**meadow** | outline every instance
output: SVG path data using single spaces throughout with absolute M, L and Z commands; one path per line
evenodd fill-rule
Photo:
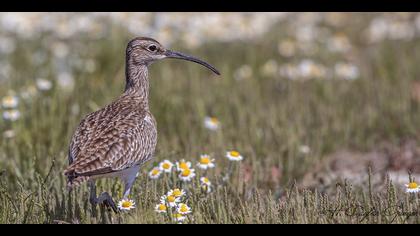
M 243 25 L 233 27 L 239 32 L 225 32 L 222 25 L 213 32 L 191 32 L 190 25 L 177 34 L 182 22 L 174 28 L 157 23 L 157 31 L 132 31 L 112 21 L 101 21 L 106 32 L 85 28 L 68 35 L 59 33 L 61 25 L 50 26 L 47 30 L 25 37 L 23 23 L 16 23 L 19 27 L 6 27 L 0 15 L 0 93 L 2 118 L 0 124 L 0 223 L 180 223 L 172 216 L 172 208 L 161 213 L 156 210 L 162 196 L 172 189 L 178 188 L 185 191 L 182 201 L 192 209 L 181 223 L 420 223 L 420 187 L 411 185 L 420 177 L 420 151 L 418 147 L 420 120 L 420 15 L 412 13 L 367 14 L 359 13 L 295 13 L 280 17 L 265 30 L 255 33 L 261 24 L 257 15 L 242 16 Z M 215 76 L 201 66 L 176 60 L 163 60 L 152 65 L 149 72 L 151 87 L 151 111 L 158 122 L 158 144 L 154 159 L 143 166 L 130 197 L 136 204 L 134 209 L 116 214 L 102 207 L 92 208 L 89 203 L 88 187 L 84 185 L 70 193 L 66 190 L 66 181 L 63 171 L 68 164 L 67 154 L 71 136 L 83 117 L 109 103 L 124 91 L 125 48 L 129 38 L 143 34 L 153 37 L 169 48 L 202 58 L 220 70 L 221 77 Z M 168 173 L 151 173 L 162 161 L 167 160 L 174 164 L 183 160 L 190 161 L 196 175 L 191 181 L 182 181 L 175 167 Z M 123 186 L 117 180 L 101 180 L 98 191 L 107 191 L 118 201 L 122 196 Z M 215 167 L 203 171 L 197 164 L 204 153 L 214 159 Z M 225 156 L 235 150 L 244 158 L 240 161 L 232 161 Z M 217 23 L 223 22 L 223 13 L 213 14 L 211 19 L 219 17 Z M 130 19 L 131 24 L 147 24 L 140 20 Z M 211 183 L 210 187 L 201 181 L 206 176 Z M 193 40 L 193 35 L 208 33 Z M 70 18 L 79 19 L 81 15 L 73 14 Z M 184 12 L 185 19 L 193 18 Z

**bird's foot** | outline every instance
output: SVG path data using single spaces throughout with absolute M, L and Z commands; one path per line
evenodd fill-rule
M 110 195 L 106 192 L 104 192 L 100 194 L 99 197 L 95 198 L 90 197 L 90 203 L 94 206 L 96 206 L 98 204 L 102 205 L 108 208 L 108 209 L 112 209 L 115 213 L 118 213 L 119 212 L 117 206 Z

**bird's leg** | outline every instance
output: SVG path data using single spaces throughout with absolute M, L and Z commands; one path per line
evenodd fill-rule
M 88 183 L 90 190 L 90 196 L 89 200 L 91 204 L 91 205 L 96 206 L 97 204 L 97 203 L 96 186 L 94 181 L 93 180 L 89 180 Z
M 92 213 L 94 217 L 97 217 L 96 198 L 97 200 L 96 191 L 96 186 L 94 180 L 88 180 L 88 186 L 90 190 L 89 202 L 90 202 L 92 210 Z
M 111 196 L 106 192 L 101 193 L 97 198 L 96 193 L 96 189 L 95 182 L 91 180 L 89 181 L 90 191 L 90 199 L 89 199 L 92 206 L 96 207 L 97 204 L 103 204 L 108 207 L 112 209 L 113 211 L 117 213 L 118 211 L 117 207 Z
M 131 189 L 135 181 L 139 174 L 139 170 L 140 166 L 138 165 L 129 169 L 126 173 L 127 173 L 122 179 L 122 180 L 124 184 L 124 188 L 123 199 L 128 199 Z
M 124 186 L 124 190 L 123 199 L 128 199 L 128 197 L 130 193 L 132 187 L 135 181 L 136 177 L 132 178 L 129 178 L 126 182 L 125 180 Z

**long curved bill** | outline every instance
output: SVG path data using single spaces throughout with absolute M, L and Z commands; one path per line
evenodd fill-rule
M 202 65 L 206 67 L 215 73 L 215 74 L 220 75 L 220 72 L 215 68 L 211 65 L 199 59 L 192 56 L 188 55 L 182 53 L 169 50 L 166 50 L 165 55 L 168 59 L 169 58 L 181 59 L 194 62 Z

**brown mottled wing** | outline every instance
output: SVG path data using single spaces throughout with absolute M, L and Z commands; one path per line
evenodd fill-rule
M 80 151 L 90 143 L 96 137 L 100 134 L 100 130 L 104 130 L 109 122 L 113 119 L 117 119 L 117 113 L 111 111 L 116 107 L 113 103 L 104 108 L 95 112 L 91 113 L 84 118 L 80 123 L 72 137 L 69 149 L 69 164 L 72 164 L 79 156 Z
M 71 165 L 66 169 L 66 174 L 72 173 L 73 176 L 88 176 L 104 174 L 121 170 L 135 165 L 144 163 L 152 157 L 155 147 L 157 138 L 156 129 L 156 124 L 153 117 L 149 112 L 131 108 L 129 105 L 122 109 L 115 109 L 115 103 L 89 115 L 82 121 L 75 134 L 69 150 L 69 158 Z M 117 110 L 119 113 L 112 112 Z

